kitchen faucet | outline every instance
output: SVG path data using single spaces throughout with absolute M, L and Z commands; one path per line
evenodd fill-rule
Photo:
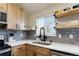
M 45 28 L 43 27 L 40 28 L 40 33 L 39 37 L 41 41 L 46 41 L 47 36 L 45 34 Z M 43 31 L 42 32 L 42 30 L 43 30 Z

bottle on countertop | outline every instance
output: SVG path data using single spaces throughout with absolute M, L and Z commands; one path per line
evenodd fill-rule
M 14 34 L 13 33 L 9 33 L 9 39 L 8 37 L 9 42 L 14 42 Z

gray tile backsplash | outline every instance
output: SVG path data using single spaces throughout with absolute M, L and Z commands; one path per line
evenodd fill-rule
M 55 36 L 48 36 L 46 40 L 48 41 L 53 40 L 51 41 L 56 42 L 68 44 L 74 44 L 79 45 L 79 29 L 62 29 L 60 30 L 55 30 L 57 31 L 57 35 Z M 70 38 L 71 33 L 73 35 L 73 39 L 72 37 Z M 59 34 L 61 34 L 61 38 L 59 38 Z
M 27 39 L 35 39 L 34 35 L 36 34 L 36 31 L 34 30 L 30 31 L 25 32 L 27 33 Z
M 34 36 L 36 32 L 37 31 L 32 30 L 34 31 L 27 31 L 23 30 L 25 31 L 17 30 L 6 30 L 0 29 L 0 34 L 6 35 L 5 36 L 6 39 L 4 40 L 8 41 L 9 33 L 13 33 L 15 35 L 13 36 L 16 41 L 20 40 L 31 39 L 35 39 Z
M 64 43 L 69 44 L 78 44 L 79 46 L 79 29 L 63 29 L 61 30 L 57 30 L 57 36 L 55 37 L 51 36 L 53 37 L 48 37 L 47 41 L 48 40 L 52 40 L 54 42 Z M 71 33 L 73 35 L 73 39 L 71 35 L 71 39 L 70 37 Z M 61 38 L 59 38 L 59 34 L 61 34 Z
M 22 39 L 26 39 L 27 35 L 26 36 L 26 31 L 14 30 L 6 30 L 0 29 L 0 34 L 1 34 L 5 35 L 6 39 L 7 40 L 9 36 L 9 33 L 13 33 L 14 35 L 14 39 L 17 41 Z M 21 34 L 23 34 L 22 36 L 21 38 Z
M 64 43 L 69 44 L 74 44 L 79 45 L 79 29 L 63 29 L 61 30 L 57 30 L 57 36 L 51 36 L 47 37 L 47 41 L 52 40 L 54 42 Z M 14 33 L 14 37 L 16 41 L 21 40 L 31 39 L 35 39 L 34 35 L 36 34 L 36 31 L 28 31 L 14 30 L 1 30 L 0 28 L 0 34 L 2 34 L 6 35 L 6 33 L 8 37 L 9 35 L 7 34 L 12 33 Z M 70 33 L 71 34 L 73 34 L 73 39 L 69 38 Z M 60 33 L 62 36 L 60 39 L 58 36 Z M 22 38 L 21 36 L 22 34 Z
M 75 34 L 77 33 L 73 33 L 77 31 L 74 30 L 73 32 L 72 29 L 66 29 L 68 30 L 64 29 L 66 30 L 61 30 L 59 31 L 58 29 L 57 34 L 57 38 L 60 39 L 61 42 L 64 43 L 69 43 L 73 44 L 75 38 Z M 61 34 L 62 36 L 62 38 L 59 38 L 58 35 Z M 73 36 L 73 38 L 70 38 L 69 35 L 72 34 Z

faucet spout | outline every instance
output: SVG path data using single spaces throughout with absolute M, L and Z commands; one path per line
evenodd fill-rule
M 40 33 L 39 37 L 41 41 L 46 41 L 47 36 L 45 34 L 45 28 L 43 27 L 40 28 Z M 42 32 L 42 30 L 43 30 L 43 31 Z

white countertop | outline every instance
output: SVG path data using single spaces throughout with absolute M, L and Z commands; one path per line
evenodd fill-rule
M 33 45 L 42 47 L 52 49 L 64 52 L 66 52 L 74 54 L 79 55 L 79 45 L 75 45 L 69 44 L 60 43 L 52 42 L 52 44 L 50 45 L 45 45 L 33 43 L 34 42 L 37 40 L 20 40 L 22 41 L 18 41 L 10 43 L 6 42 L 8 44 L 12 46 L 12 47 L 15 46 L 23 44 L 32 44 Z

